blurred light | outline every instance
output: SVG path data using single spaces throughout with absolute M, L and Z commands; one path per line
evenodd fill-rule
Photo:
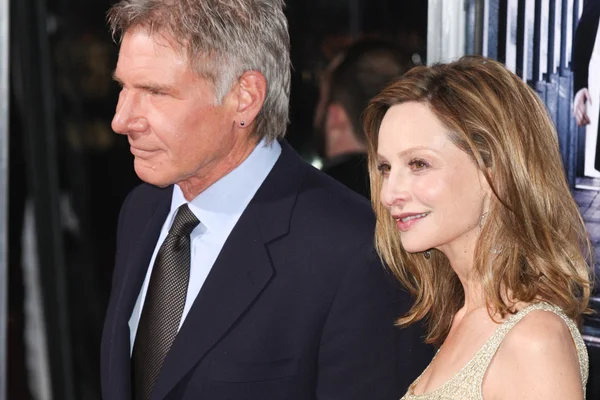
M 424 64 L 422 63 L 422 59 L 421 57 L 418 53 L 414 53 L 411 57 L 411 62 L 412 60 L 413 65 L 418 66 Z
M 323 162 L 321 158 L 317 156 L 315 156 L 310 162 L 311 165 L 316 168 L 320 170 L 323 168 Z

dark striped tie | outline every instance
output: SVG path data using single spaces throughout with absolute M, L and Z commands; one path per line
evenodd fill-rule
M 178 210 L 172 226 L 157 255 L 152 272 L 135 340 L 133 355 L 133 376 L 134 398 L 138 400 L 145 400 L 149 398 L 166 356 L 177 334 L 179 325 L 185 304 L 189 280 L 191 255 L 190 244 L 190 234 L 200 222 L 184 203 Z

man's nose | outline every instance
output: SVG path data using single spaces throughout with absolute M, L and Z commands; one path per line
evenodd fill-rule
M 148 127 L 148 122 L 144 116 L 140 102 L 140 95 L 128 90 L 122 90 L 120 94 L 114 117 L 111 125 L 114 132 L 121 134 L 128 134 L 134 132 L 144 132 Z

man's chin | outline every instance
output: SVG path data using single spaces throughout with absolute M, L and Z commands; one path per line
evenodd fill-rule
M 168 179 L 168 177 L 154 169 L 147 166 L 141 165 L 136 160 L 135 165 L 135 171 L 139 179 L 148 184 L 162 188 L 169 186 L 173 184 L 172 180 Z

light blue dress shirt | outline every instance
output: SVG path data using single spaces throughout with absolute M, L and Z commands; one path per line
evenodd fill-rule
M 132 353 L 143 304 L 145 299 L 155 259 L 159 249 L 167 235 L 179 206 L 186 203 L 198 219 L 200 223 L 190 235 L 191 243 L 191 254 L 190 277 L 185 305 L 179 327 L 181 327 L 224 244 L 241 215 L 273 167 L 281 152 L 281 147 L 276 141 L 268 145 L 263 139 L 256 147 L 250 155 L 236 168 L 201 193 L 190 202 L 187 201 L 178 185 L 174 185 L 170 211 L 163 225 L 142 286 L 129 321 L 130 335 L 130 349 Z

